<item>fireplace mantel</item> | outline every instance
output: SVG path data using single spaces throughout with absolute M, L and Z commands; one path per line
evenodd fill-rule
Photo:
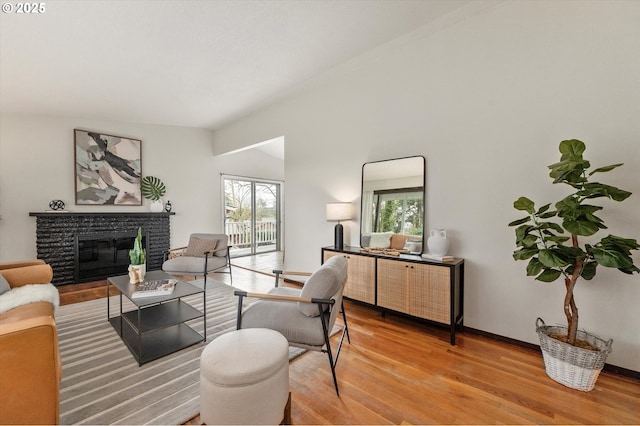
M 59 216 L 77 216 L 81 217 L 84 216 L 88 217 L 97 216 L 112 216 L 116 217 L 120 216 L 141 217 L 148 217 L 167 216 L 175 215 L 175 212 L 161 212 L 157 213 L 147 212 L 87 212 L 49 211 L 44 212 L 30 212 L 29 216 L 39 217 L 52 216 L 60 217 Z
M 147 270 L 161 269 L 163 253 L 170 248 L 170 217 L 176 213 L 126 212 L 30 212 L 30 216 L 36 217 L 36 241 L 38 258 L 43 259 L 52 266 L 54 273 L 52 283 L 56 285 L 61 285 L 79 282 L 77 262 L 78 254 L 78 240 L 87 235 L 117 236 L 137 232 L 138 227 L 142 227 L 146 237 L 147 263 Z M 94 279 L 103 279 L 99 276 Z M 91 279 L 82 279 L 86 281 Z

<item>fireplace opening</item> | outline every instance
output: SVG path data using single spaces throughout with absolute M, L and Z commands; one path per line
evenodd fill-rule
M 96 234 L 80 235 L 76 236 L 75 253 L 75 282 L 84 282 L 104 279 L 111 276 L 127 274 L 130 261 L 129 254 L 129 250 L 133 248 L 134 241 L 138 232 L 127 234 Z M 143 234 L 142 241 L 143 247 L 147 247 L 146 242 L 148 239 L 148 235 Z

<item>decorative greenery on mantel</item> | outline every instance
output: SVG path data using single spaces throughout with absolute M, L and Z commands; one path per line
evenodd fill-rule
M 632 262 L 631 251 L 640 249 L 638 242 L 634 239 L 609 235 L 594 243 L 579 243 L 579 237 L 590 237 L 602 229 L 607 229 L 603 220 L 596 216 L 602 207 L 591 204 L 591 200 L 599 198 L 607 198 L 620 202 L 628 198 L 631 192 L 590 180 L 593 175 L 610 171 L 622 166 L 622 163 L 597 168 L 589 172 L 590 162 L 582 158 L 586 147 L 582 141 L 574 139 L 561 142 L 559 148 L 561 155 L 560 162 L 548 166 L 553 183 L 565 183 L 575 191 L 554 204 L 555 210 L 550 210 L 551 203 L 536 209 L 533 201 L 525 197 L 521 197 L 513 203 L 515 208 L 528 214 L 524 218 L 511 222 L 508 226 L 515 226 L 516 242 L 518 249 L 513 252 L 514 260 L 530 260 L 526 270 L 528 276 L 535 276 L 537 281 L 552 282 L 563 276 L 566 292 L 564 300 L 564 310 L 568 325 L 567 343 L 575 346 L 578 327 L 578 311 L 574 297 L 574 288 L 579 277 L 590 280 L 596 275 L 596 270 L 599 265 L 617 269 L 626 274 L 639 273 L 640 269 Z M 560 223 L 553 219 L 560 218 Z
M 163 182 L 159 178 L 152 176 L 147 176 L 142 179 L 141 186 L 141 192 L 142 196 L 150 200 L 155 201 L 159 200 L 166 192 L 166 188 Z

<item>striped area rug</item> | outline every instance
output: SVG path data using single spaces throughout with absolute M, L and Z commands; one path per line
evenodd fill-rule
M 199 357 L 206 343 L 201 343 L 143 365 L 139 366 L 125 345 L 107 320 L 107 299 L 99 299 L 60 307 L 56 315 L 63 372 L 60 394 L 60 423 L 69 425 L 76 424 L 182 424 L 199 413 Z M 209 342 L 219 335 L 235 329 L 237 298 L 233 295 L 234 287 L 209 279 L 207 285 L 207 337 Z M 184 299 L 198 309 L 202 309 L 202 296 L 193 296 Z M 115 296 L 110 299 L 112 316 L 119 310 L 119 297 Z M 195 320 L 189 323 L 196 331 L 203 333 L 203 320 Z M 292 348 L 290 352 L 290 358 L 301 354 Z M 134 309 L 133 305 L 127 302 L 123 310 Z M 202 279 L 191 283 L 202 286 Z

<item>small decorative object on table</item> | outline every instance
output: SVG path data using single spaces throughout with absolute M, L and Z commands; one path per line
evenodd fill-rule
M 441 262 L 451 262 L 455 260 L 456 259 L 452 256 L 436 256 L 432 254 L 426 253 L 422 253 L 421 257 L 428 260 L 433 260 Z
M 410 252 L 405 249 L 393 249 L 389 248 L 371 247 L 365 247 L 360 249 L 363 252 L 374 254 L 380 254 L 390 256 L 400 256 L 400 254 L 409 254 Z
M 429 252 L 432 256 L 442 257 L 446 255 L 449 248 L 449 241 L 447 238 L 446 231 L 443 229 L 432 229 L 430 232 L 430 236 L 427 241 Z
M 129 272 L 130 282 L 134 284 L 143 282 L 146 271 L 146 250 L 142 246 L 142 234 L 141 227 L 139 227 L 137 236 L 135 240 L 133 249 L 129 251 L 130 261 L 130 265 L 128 269 Z
M 422 247 L 422 241 L 420 240 L 407 240 L 404 248 L 408 250 L 409 252 L 414 253 L 418 253 L 421 251 Z
M 171 212 L 172 210 L 172 206 L 171 201 L 168 200 L 165 204 L 164 208 L 167 213 Z

